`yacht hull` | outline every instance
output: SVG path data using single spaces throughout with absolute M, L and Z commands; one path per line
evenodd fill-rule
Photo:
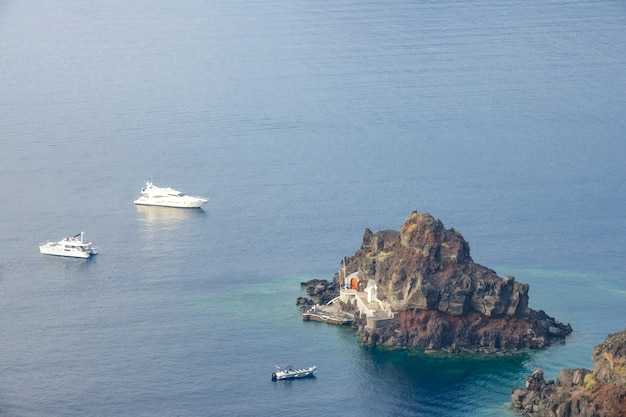
M 76 250 L 67 250 L 61 247 L 53 247 L 45 245 L 40 245 L 40 252 L 41 254 L 57 256 L 69 257 L 78 258 L 88 258 L 98 253 L 94 251 L 84 252 Z
M 39 246 L 40 252 L 41 254 L 77 258 L 88 258 L 97 254 L 97 252 L 90 241 L 84 240 L 84 232 L 82 232 L 72 237 L 68 237 L 58 242 L 49 241 Z
M 209 200 L 202 197 L 187 195 L 169 187 L 164 188 L 155 186 L 151 181 L 147 181 L 144 187 L 141 191 L 141 196 L 133 203 L 137 205 L 158 206 L 180 208 L 199 208 Z
M 196 198 L 183 199 L 159 198 L 149 198 L 141 197 L 134 201 L 134 204 L 138 205 L 155 206 L 169 207 L 182 208 L 198 208 L 205 204 L 208 201 L 206 199 Z

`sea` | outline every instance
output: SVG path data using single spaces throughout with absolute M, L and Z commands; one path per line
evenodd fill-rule
M 0 417 L 158 416 L 514 416 L 509 396 L 538 367 L 552 380 L 562 368 L 592 367 L 592 348 L 626 326 L 626 3 L 622 0 L 397 0 L 150 0 L 1 0 L 0 11 Z M 530 306 L 573 326 L 566 343 L 544 349 L 496 355 L 453 355 L 364 347 L 351 328 L 302 321 L 295 299 L 306 294 L 300 284 L 312 278 L 332 279 L 343 258 L 358 251 L 365 230 L 399 229 L 413 210 L 429 213 L 465 236 L 475 262 L 530 285 Z M 140 207 L 133 204 L 146 180 L 210 199 L 201 210 Z M 38 244 L 83 232 L 100 253 L 87 260 L 40 255 Z M 318 366 L 314 379 L 271 382 L 275 366 Z

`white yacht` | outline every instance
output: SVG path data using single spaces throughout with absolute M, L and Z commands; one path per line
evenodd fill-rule
M 90 241 L 84 239 L 84 232 L 71 237 L 67 237 L 60 241 L 56 242 L 50 241 L 39 246 L 41 254 L 81 258 L 88 258 L 97 254 L 97 252 Z
M 287 379 L 303 378 L 305 377 L 314 376 L 317 370 L 317 366 L 313 366 L 306 368 L 296 369 L 292 366 L 282 367 L 276 366 L 277 370 L 276 372 L 272 373 L 271 377 L 272 381 Z
M 193 196 L 189 196 L 169 187 L 165 188 L 161 188 L 154 185 L 151 181 L 147 181 L 144 188 L 141 191 L 141 195 L 138 199 L 134 201 L 134 204 L 139 205 L 164 206 L 167 207 L 192 208 L 197 208 L 206 203 L 208 199 L 201 197 Z

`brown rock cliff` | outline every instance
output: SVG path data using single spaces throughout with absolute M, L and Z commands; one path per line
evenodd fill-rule
M 564 369 L 559 372 L 556 382 L 552 380 L 545 382 L 542 370 L 537 370 L 531 375 L 527 377 L 524 389 L 515 389 L 512 394 L 511 401 L 512 408 L 525 416 L 540 417 L 626 417 L 626 329 L 621 332 L 609 335 L 603 343 L 594 348 L 592 359 L 594 364 L 593 372 L 587 369 Z
M 460 233 L 453 229 L 446 229 L 441 221 L 426 213 L 422 214 L 414 211 L 399 231 L 387 230 L 374 233 L 368 229 L 364 233 L 360 249 L 352 256 L 344 259 L 345 266 L 334 276 L 333 294 L 323 297 L 330 300 L 345 284 L 345 274 L 359 273 L 358 291 L 363 291 L 366 285 L 375 283 L 381 307 L 395 315 L 395 319 L 383 326 L 369 326 L 367 320 L 355 310 L 357 330 L 365 344 L 395 347 L 460 351 L 490 351 L 545 347 L 556 340 L 562 341 L 572 331 L 570 326 L 559 323 L 542 311 L 531 310 L 528 306 L 528 285 L 518 282 L 511 276 L 501 278 L 492 270 L 476 263 L 471 258 L 469 245 Z

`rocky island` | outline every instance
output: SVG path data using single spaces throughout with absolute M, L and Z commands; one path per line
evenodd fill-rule
M 482 351 L 486 352 L 509 351 L 525 348 L 544 348 L 556 341 L 562 342 L 572 330 L 570 326 L 558 322 L 544 312 L 528 308 L 528 284 L 517 282 L 513 276 L 499 277 L 493 270 L 475 263 L 471 258 L 469 245 L 458 231 L 445 228 L 441 221 L 427 213 L 421 214 L 414 211 L 398 231 L 388 230 L 375 232 L 365 229 L 360 249 L 354 255 L 343 260 L 341 270 L 335 274 L 333 281 L 315 280 L 302 284 L 311 298 L 300 298 L 297 303 L 307 308 L 311 305 L 320 306 L 331 305 L 343 314 L 350 313 L 355 318 L 352 322 L 365 345 L 447 351 L 451 352 Z
M 593 371 L 586 369 L 564 369 L 559 372 L 556 382 L 552 380 L 545 382 L 542 369 L 536 370 L 533 374 L 527 377 L 524 389 L 515 389 L 512 394 L 511 401 L 512 408 L 525 416 L 538 417 L 607 417 L 626 416 L 626 329 L 621 332 L 609 335 L 603 343 L 595 347 L 592 356 L 594 367 Z

